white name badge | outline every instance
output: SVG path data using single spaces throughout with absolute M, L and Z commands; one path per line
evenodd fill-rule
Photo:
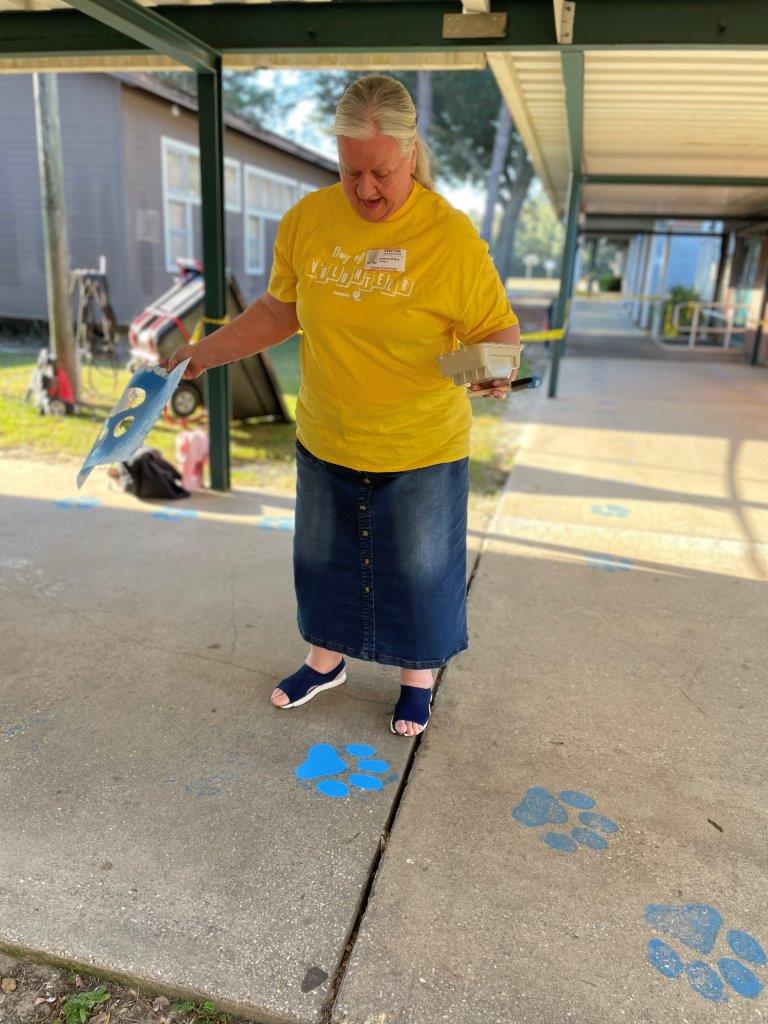
M 402 249 L 386 248 L 381 249 L 375 249 L 367 251 L 365 267 L 366 270 L 386 270 L 404 272 L 406 265 L 406 250 Z

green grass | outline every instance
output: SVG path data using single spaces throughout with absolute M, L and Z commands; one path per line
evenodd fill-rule
M 90 449 L 106 418 L 131 377 L 127 370 L 86 369 L 83 374 L 84 399 L 76 415 L 59 417 L 43 416 L 23 400 L 37 353 L 20 351 L 16 353 L 0 353 L 0 448 L 44 457 L 82 460 Z M 233 486 L 270 486 L 292 490 L 295 480 L 294 455 L 295 424 L 232 422 L 231 427 L 231 457 Z M 473 401 L 474 416 L 470 468 L 470 484 L 472 495 L 482 499 L 497 493 L 511 467 L 512 453 L 499 450 L 504 403 L 479 398 Z M 276 373 L 290 414 L 294 417 L 299 386 L 299 365 L 298 338 L 293 338 L 270 350 L 269 357 Z M 159 449 L 164 457 L 175 463 L 175 438 L 179 428 L 161 419 L 145 442 Z M 530 372 L 528 367 L 522 367 L 521 376 Z

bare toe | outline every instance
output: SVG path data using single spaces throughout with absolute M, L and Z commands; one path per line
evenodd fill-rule
M 398 733 L 402 735 L 407 735 L 407 723 L 399 719 L 395 724 L 395 728 Z
M 289 699 L 285 693 L 277 687 L 273 692 L 271 699 L 274 706 L 283 707 L 289 703 Z

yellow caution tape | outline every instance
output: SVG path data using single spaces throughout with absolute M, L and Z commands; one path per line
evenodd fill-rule
M 526 342 L 541 342 L 562 340 L 565 335 L 565 328 L 559 328 L 543 331 L 528 332 L 521 334 L 521 341 Z
M 190 339 L 189 344 L 195 344 L 199 342 L 203 336 L 204 328 L 205 324 L 212 324 L 220 326 L 226 324 L 230 319 L 230 315 L 220 318 L 216 318 L 202 317 L 196 325 Z

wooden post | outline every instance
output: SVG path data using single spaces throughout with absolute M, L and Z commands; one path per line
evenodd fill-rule
M 51 73 L 35 73 L 33 77 L 38 159 L 42 209 L 49 330 L 49 350 L 69 377 L 73 387 L 76 401 L 80 399 L 80 375 L 72 328 L 72 316 L 70 292 L 70 266 L 61 147 L 57 76 Z

